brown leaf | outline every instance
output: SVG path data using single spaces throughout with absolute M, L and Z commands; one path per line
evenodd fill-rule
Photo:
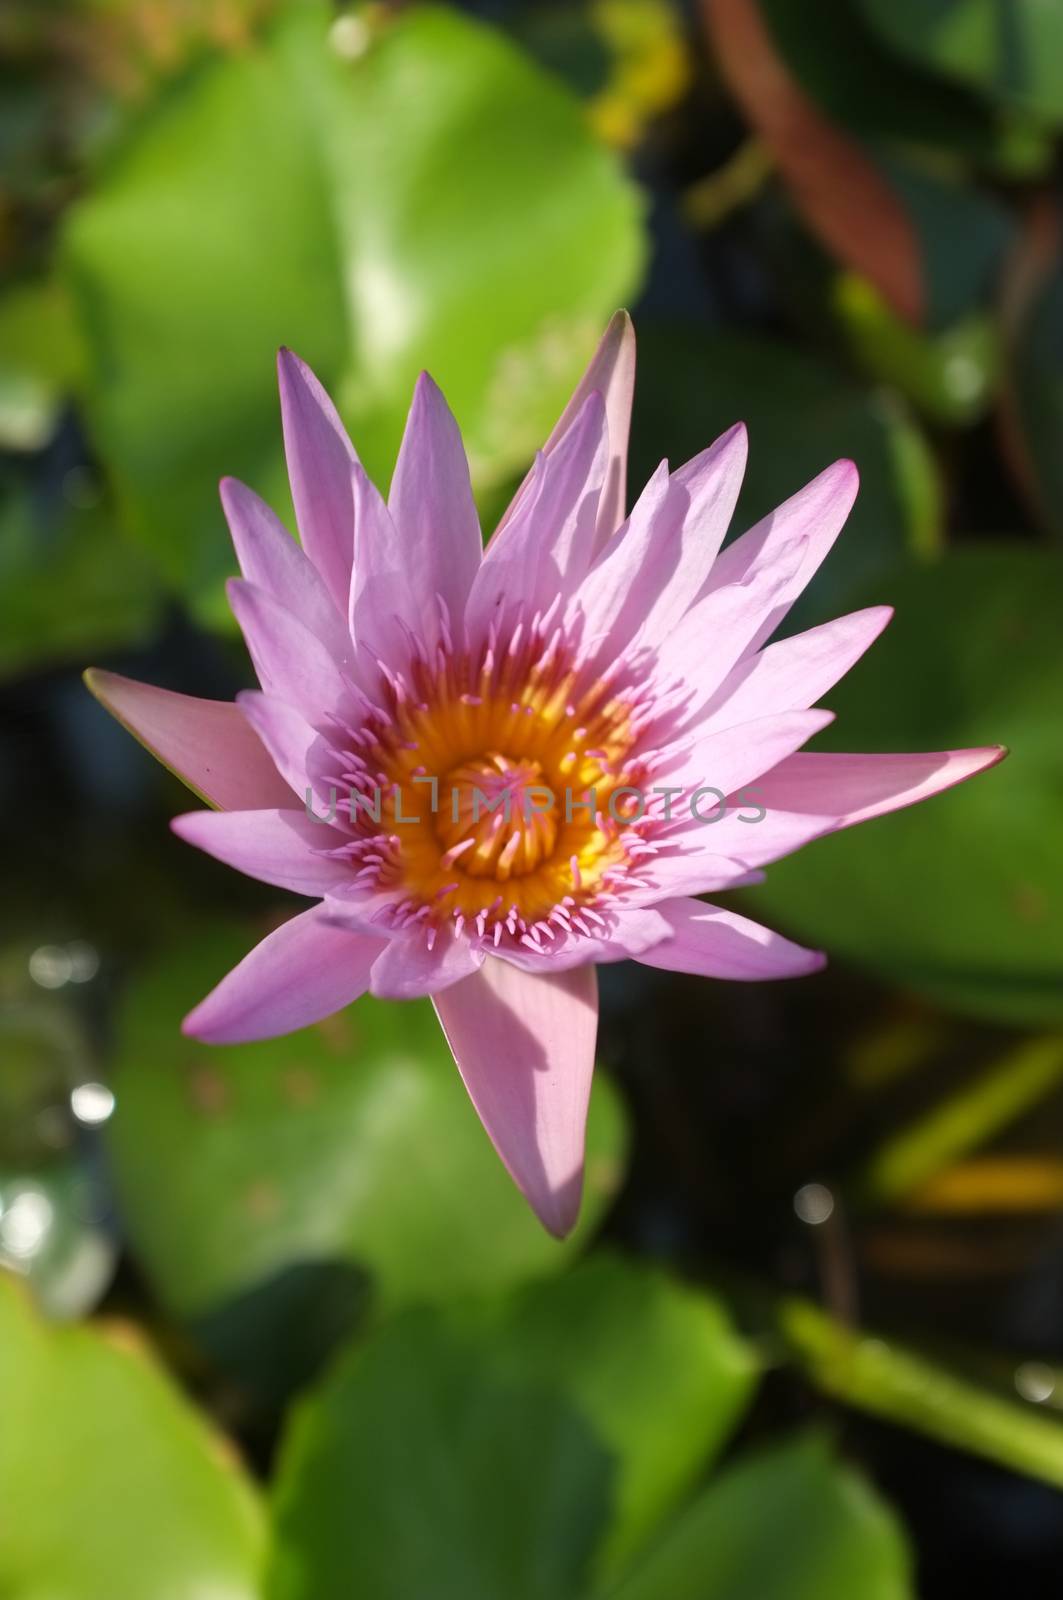
M 1055 520 L 1044 491 L 1036 457 L 1029 441 L 1017 376 L 1029 318 L 1043 292 L 1060 268 L 1063 245 L 1063 221 L 1055 195 L 1047 191 L 1033 195 L 1026 209 L 1022 228 L 1002 273 L 999 308 L 1004 357 L 997 418 L 997 431 L 1003 458 L 1036 524 L 1050 531 L 1055 531 Z
M 919 237 L 898 195 L 856 140 L 829 120 L 796 81 L 775 45 L 757 0 L 701 0 L 701 8 L 709 38 L 726 82 L 762 141 L 767 145 L 807 225 L 835 257 L 871 281 L 898 315 L 917 325 L 922 322 L 926 305 Z

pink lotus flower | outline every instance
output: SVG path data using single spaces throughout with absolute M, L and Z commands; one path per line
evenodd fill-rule
M 824 958 L 698 895 L 756 880 L 761 867 L 816 837 L 930 796 L 998 761 L 999 747 L 907 756 L 798 753 L 831 714 L 809 708 L 848 670 L 889 621 L 889 608 L 875 607 L 766 645 L 840 532 L 858 488 L 855 466 L 840 461 L 720 553 L 743 476 L 747 436 L 739 425 L 673 474 L 662 462 L 625 521 L 625 463 L 634 369 L 631 321 L 620 313 L 484 552 L 458 425 L 430 377 L 419 378 L 387 502 L 369 481 L 327 396 L 303 362 L 283 351 L 279 363 L 283 430 L 302 549 L 252 491 L 229 479 L 220 488 L 242 573 L 228 589 L 262 687 L 229 704 L 192 699 L 99 671 L 88 680 L 105 705 L 214 808 L 175 819 L 177 834 L 234 868 L 317 902 L 264 939 L 185 1020 L 185 1032 L 215 1044 L 260 1039 L 310 1025 L 364 993 L 400 1000 L 430 994 L 469 1094 L 502 1160 L 548 1230 L 563 1236 L 577 1219 L 597 1018 L 595 964 L 626 958 L 673 971 L 741 981 L 812 973 Z

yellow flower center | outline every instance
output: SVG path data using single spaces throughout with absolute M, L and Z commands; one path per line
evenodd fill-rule
M 545 783 L 541 764 L 534 760 L 513 761 L 500 752 L 491 752 L 487 757 L 471 760 L 454 769 L 440 785 L 440 797 L 434 828 L 447 856 L 461 863 L 462 872 L 476 878 L 491 878 L 501 883 L 530 873 L 553 854 L 558 835 L 557 798 Z
M 399 893 L 409 913 L 431 924 L 471 924 L 479 933 L 521 935 L 536 926 L 549 937 L 549 922 L 559 929 L 578 919 L 629 865 L 633 805 L 616 791 L 638 786 L 640 776 L 630 704 L 605 676 L 581 683 L 556 632 L 548 647 L 532 631 L 522 650 L 519 627 L 506 653 L 487 647 L 478 658 L 440 653 L 432 667 L 418 659 L 410 670 L 411 683 L 392 684 L 390 713 L 361 747 L 365 765 L 383 792 L 378 832 L 389 837 L 389 854 L 380 885 Z

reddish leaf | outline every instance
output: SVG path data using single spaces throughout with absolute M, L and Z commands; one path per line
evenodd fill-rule
M 916 325 L 924 319 L 926 294 L 918 234 L 899 196 L 861 145 L 825 116 L 795 79 L 772 38 L 758 0 L 700 0 L 704 21 L 724 78 L 749 121 L 769 149 L 805 221 L 835 257 L 871 280 L 896 313 Z
M 1001 386 L 997 423 L 1002 455 L 1036 523 L 1057 533 L 1063 528 L 1063 505 L 1059 492 L 1057 427 L 1063 378 L 1055 352 L 1058 348 L 1059 280 L 1063 250 L 1063 218 L 1054 195 L 1044 192 L 1034 197 L 1026 212 L 1023 229 L 1005 266 L 1000 295 L 1000 323 L 1004 346 L 1004 381 Z

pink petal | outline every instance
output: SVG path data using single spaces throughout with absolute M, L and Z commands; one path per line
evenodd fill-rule
M 673 938 L 636 957 L 641 963 L 661 969 L 734 981 L 755 981 L 803 976 L 820 969 L 826 963 L 823 954 L 800 946 L 750 920 L 729 911 L 692 899 L 677 899 L 664 902 L 656 908 L 672 926 Z
M 644 881 L 629 894 L 629 904 L 657 906 L 662 902 L 681 896 L 715 893 L 753 886 L 764 881 L 764 873 L 749 870 L 746 863 L 703 850 L 696 841 L 696 835 L 689 835 L 690 843 L 683 841 L 676 854 L 663 854 L 654 858 L 644 870 Z
M 470 595 L 465 619 L 473 634 L 504 616 L 507 603 L 518 602 L 527 614 L 549 606 L 558 595 L 571 595 L 585 575 L 592 559 L 601 489 L 608 462 L 605 410 L 601 394 L 589 394 L 579 413 L 550 455 L 538 457 L 516 511 L 492 536 Z
M 321 737 L 297 710 L 283 701 L 255 690 L 244 690 L 237 695 L 237 705 L 264 745 L 278 770 L 300 803 L 305 807 L 307 789 L 313 787 L 309 759 L 311 748 L 321 742 Z M 291 805 L 290 795 L 286 805 Z
M 860 485 L 855 463 L 841 459 L 721 552 L 714 566 L 705 593 L 742 580 L 754 565 L 773 561 L 780 550 L 796 538 L 808 540 L 803 561 L 760 624 L 749 648 L 756 648 L 773 633 L 820 566 L 845 523 Z
M 597 390 L 604 398 L 608 439 L 608 460 L 596 517 L 595 547 L 600 550 L 626 517 L 626 465 L 634 385 L 636 352 L 634 329 L 628 312 L 620 310 L 613 316 L 584 374 L 544 446 L 543 455 L 550 456 L 581 411 L 589 395 Z M 495 537 L 515 514 L 531 482 L 528 475 L 499 524 Z
M 400 554 L 408 585 L 419 599 L 422 619 L 420 634 L 434 639 L 439 623 L 438 600 L 444 601 L 452 627 L 457 628 L 482 558 L 482 542 L 466 457 L 459 428 L 440 391 L 428 374 L 423 372 L 417 382 L 389 494 L 388 507 L 400 540 Z
M 951 787 L 1000 762 L 1008 752 L 1005 746 L 992 746 L 951 751 L 904 754 L 845 754 L 829 752 L 804 752 L 789 756 L 759 779 L 759 801 L 770 810 L 837 817 L 839 826 L 848 826 L 911 805 Z
M 321 911 L 324 920 L 334 926 L 374 937 L 386 938 L 390 943 L 394 936 L 384 925 L 394 912 L 397 898 L 395 891 L 390 889 L 368 888 L 353 881 L 346 885 L 334 889 L 322 904 Z
M 310 820 L 305 810 L 276 809 L 270 810 L 186 813 L 173 819 L 170 826 L 179 837 L 222 862 L 257 880 L 310 897 L 321 897 L 349 881 L 353 873 L 348 861 L 333 859 L 319 853 L 343 843 L 343 836 L 324 822 Z
M 742 800 L 731 799 L 732 811 L 705 831 L 706 845 L 752 867 L 767 865 L 828 834 L 926 799 L 998 763 L 1007 752 L 1000 746 L 958 751 L 901 755 L 838 755 L 828 752 L 802 752 L 791 755 L 744 787 Z M 686 837 L 694 844 L 698 835 L 693 829 Z M 759 808 L 763 813 L 756 821 L 741 819 L 755 817 Z
M 740 581 L 717 588 L 695 603 L 658 646 L 657 677 L 662 686 L 676 680 L 685 683 L 687 691 L 682 708 L 687 720 L 695 720 L 743 654 L 762 633 L 765 617 L 772 615 L 781 595 L 786 594 L 806 557 L 807 541 L 797 540 L 782 547 L 772 559 L 756 563 Z
M 352 689 L 327 647 L 284 605 L 260 588 L 241 579 L 229 579 L 227 590 L 231 607 L 240 627 L 264 692 L 294 705 L 312 726 L 319 727 L 331 718 L 353 716 L 355 702 Z
M 598 509 L 596 544 L 600 548 L 625 518 L 626 510 L 626 466 L 634 387 L 636 352 L 634 327 L 627 312 L 622 310 L 614 314 L 584 375 L 551 433 L 543 451 L 550 455 L 589 395 L 596 390 L 604 397 L 609 444 L 609 461 Z
M 181 1029 L 186 1035 L 214 1044 L 250 1042 L 289 1033 L 324 1018 L 358 998 L 368 987 L 370 969 L 381 948 L 381 941 L 334 928 L 323 921 L 317 906 L 283 924 L 254 948 L 185 1019 Z
M 290 351 L 282 349 L 277 357 L 282 419 L 290 484 L 303 548 L 321 575 L 341 615 L 346 616 L 353 551 L 353 527 L 350 480 L 351 464 L 358 459 L 333 404 L 308 366 Z
M 594 967 L 583 965 L 565 973 L 534 975 L 489 957 L 479 972 L 438 996 L 433 1003 L 473 1103 L 500 1157 L 545 1227 L 557 1237 L 564 1237 L 576 1223 L 581 1198 L 586 1118 L 593 1067 L 597 1022 L 597 993 Z
M 154 755 L 207 803 L 223 809 L 258 809 L 290 803 L 290 793 L 268 753 L 235 704 L 192 697 L 147 685 L 98 668 L 85 673 L 85 684 L 105 708 Z
M 893 615 L 891 606 L 877 606 L 851 614 L 769 645 L 755 654 L 746 656 L 733 668 L 698 718 L 699 734 L 732 726 L 783 711 L 807 708 L 830 690 L 848 671 L 878 637 Z
M 705 582 L 730 523 L 744 475 L 748 444 L 745 426 L 738 424 L 668 479 L 666 488 L 655 473 L 628 520 L 604 551 L 577 595 L 592 634 L 607 632 L 611 648 L 654 646 L 669 637 L 693 604 Z
M 372 652 L 379 659 L 388 660 L 403 641 L 401 621 L 416 635 L 420 629 L 423 609 L 417 587 L 411 584 L 408 564 L 399 537 L 383 498 L 360 465 L 353 466 L 351 478 L 354 510 L 355 554 L 350 597 L 349 627 L 356 643 Z
M 320 573 L 265 502 L 239 481 L 226 477 L 220 485 L 221 498 L 243 577 L 289 609 L 327 648 L 341 665 L 352 657 L 351 642 L 343 615 L 338 611 Z
M 664 570 L 663 552 L 671 550 L 679 535 L 688 501 L 669 473 L 668 462 L 663 460 L 646 484 L 626 522 L 617 530 L 571 598 L 568 616 L 585 618 L 586 637 L 592 641 L 606 640 L 617 650 L 622 649 L 644 620 L 653 564 Z
M 733 853 L 720 844 L 719 831 L 722 824 L 701 820 L 711 815 L 715 805 L 711 792 L 695 800 L 698 789 L 715 790 L 727 797 L 760 778 L 834 720 L 833 713 L 820 709 L 783 713 L 696 738 L 685 750 L 653 772 L 651 786 L 682 790 L 672 801 L 672 815 L 680 830 L 691 829 L 705 835 L 705 848 L 729 856 Z M 695 804 L 699 815 L 691 815 Z
M 568 936 L 560 926 L 556 928 L 553 943 L 544 938 L 540 951 L 525 945 L 498 948 L 497 957 L 529 972 L 560 972 L 584 964 L 608 964 L 633 957 L 670 935 L 670 927 L 654 910 L 641 908 L 633 900 L 620 905 L 607 932 L 588 935 L 577 930 Z
M 477 972 L 484 962 L 483 952 L 475 948 L 465 939 L 457 938 L 445 928 L 440 931 L 429 950 L 424 928 L 393 937 L 373 966 L 371 992 L 380 999 L 407 1000 L 439 992 Z
M 751 870 L 765 866 L 844 825 L 840 818 L 828 815 L 802 815 L 763 806 L 761 782 L 757 780 L 743 787 L 742 803 L 729 802 L 734 807 L 717 823 L 712 825 L 712 848 L 726 853 Z M 713 892 L 709 887 L 687 881 L 684 892 L 697 893 Z M 689 837 L 692 843 L 696 836 L 692 833 Z M 759 817 L 754 821 L 741 819 Z

